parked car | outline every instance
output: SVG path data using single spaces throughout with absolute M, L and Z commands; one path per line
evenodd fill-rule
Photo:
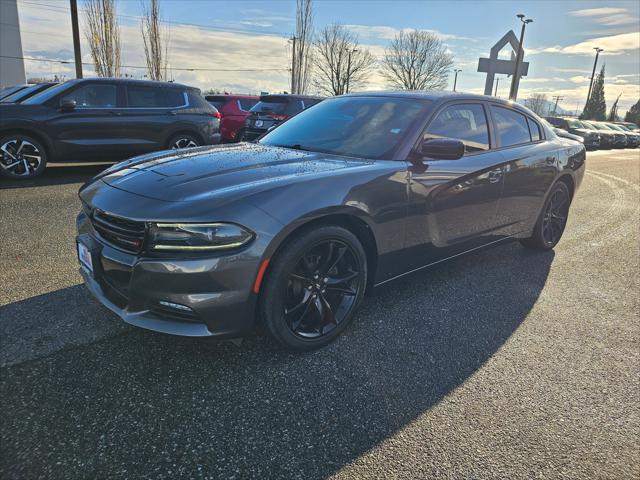
M 614 147 L 615 141 L 615 133 L 607 129 L 603 129 L 601 126 L 597 125 L 597 122 L 592 121 L 580 120 L 581 124 L 588 130 L 599 134 L 600 138 L 600 149 L 610 149 Z
M 82 79 L 65 82 L 49 88 L 18 104 L 0 104 L 0 175 L 11 178 L 29 178 L 43 173 L 47 162 L 64 161 L 114 161 L 140 154 L 170 148 L 182 148 L 219 143 L 219 113 L 200 96 L 199 90 L 179 84 L 125 79 Z
M 563 130 L 569 133 L 583 138 L 586 149 L 596 149 L 600 147 L 600 134 L 596 131 L 586 128 L 578 119 L 566 117 L 548 116 L 546 120 L 555 127 Z
M 603 124 L 614 131 L 620 132 L 625 135 L 627 140 L 627 145 L 626 143 L 627 148 L 636 148 L 640 143 L 640 133 L 633 132 L 627 129 L 620 125 L 615 124 L 610 122 L 603 122 Z
M 615 124 L 620 125 L 627 128 L 629 130 L 638 133 L 640 133 L 640 128 L 637 124 L 630 122 L 614 122 Z
M 620 131 L 618 131 L 612 128 L 605 122 L 591 122 L 603 131 L 607 131 L 613 133 L 614 137 L 614 141 L 613 146 L 615 148 L 626 148 L 628 142 L 627 135 Z
M 49 82 L 45 83 L 42 83 L 30 85 L 11 94 L 1 99 L 0 103 L 20 103 L 37 94 L 56 84 L 55 82 Z
M 265 133 L 285 120 L 314 105 L 323 100 L 323 97 L 282 94 L 283 95 L 267 95 L 261 96 L 259 102 L 251 109 L 250 114 L 245 121 L 245 127 L 240 136 L 240 141 L 253 141 Z
M 259 96 L 223 94 L 225 95 L 206 95 L 205 99 L 220 112 L 221 116 L 220 127 L 221 139 L 225 142 L 233 142 L 237 141 L 241 130 L 244 128 L 246 118 L 250 115 L 249 111 L 259 102 Z
M 578 135 L 573 135 L 575 134 L 570 133 L 563 129 L 554 127 L 553 130 L 559 137 L 564 138 L 584 144 L 584 138 Z
M 585 172 L 585 147 L 559 138 L 535 114 L 520 105 L 493 97 L 441 92 L 380 92 L 335 96 L 295 116 L 254 143 L 213 147 L 185 155 L 168 152 L 132 159 L 113 166 L 82 187 L 79 194 L 83 207 L 77 219 L 77 245 L 82 275 L 90 293 L 129 324 L 174 335 L 236 337 L 251 332 L 258 321 L 283 346 L 301 351 L 321 347 L 337 337 L 348 326 L 366 290 L 497 241 L 517 239 L 528 249 L 552 250 L 562 236 L 571 202 Z
M 0 90 L 0 100 L 1 100 L 12 94 L 17 92 L 30 86 L 30 84 L 24 84 L 22 85 L 18 85 L 5 87 L 1 89 Z

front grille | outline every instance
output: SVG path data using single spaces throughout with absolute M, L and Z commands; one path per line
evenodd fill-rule
M 143 244 L 145 233 L 145 223 L 133 221 L 108 214 L 108 213 L 95 209 L 91 218 L 94 229 L 98 232 L 103 239 L 117 247 L 128 252 L 136 253 L 140 252 Z

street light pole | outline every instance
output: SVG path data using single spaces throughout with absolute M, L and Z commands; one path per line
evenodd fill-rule
M 495 87 L 494 93 L 494 97 L 497 97 L 498 86 L 500 78 L 496 76 Z
M 462 71 L 461 69 L 456 69 L 454 70 L 455 74 L 454 81 L 453 90 L 455 93 L 456 89 L 458 73 Z
M 291 94 L 296 94 L 296 71 L 295 73 L 296 67 L 296 45 L 297 37 L 293 36 L 290 40 L 292 41 L 292 52 L 291 75 Z
M 592 73 L 586 102 L 588 103 L 591 93 L 596 69 L 599 55 L 600 52 L 604 51 L 604 50 L 598 47 L 594 47 L 594 50 L 596 50 L 596 54 Z
M 70 0 L 70 5 L 72 25 L 72 31 L 74 51 L 76 78 L 83 78 L 82 65 L 79 30 L 78 21 L 77 4 L 77 0 Z
M 520 20 L 522 22 L 522 26 L 516 61 L 515 69 L 511 84 L 509 99 L 515 101 L 517 98 L 518 80 L 520 63 L 522 62 L 523 58 L 523 42 L 524 38 L 525 28 L 527 24 L 534 21 L 531 19 L 524 19 L 525 15 L 523 14 L 518 14 L 517 16 Z

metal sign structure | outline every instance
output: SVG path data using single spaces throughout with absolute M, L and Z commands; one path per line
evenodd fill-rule
M 483 73 L 487 73 L 484 92 L 485 95 L 491 95 L 496 74 L 500 74 L 513 75 L 516 69 L 516 63 L 517 53 L 519 49 L 519 42 L 514 32 L 510 30 L 491 48 L 489 58 L 480 58 L 477 71 Z M 516 93 L 519 85 L 520 78 L 528 74 L 529 62 L 521 62 L 518 72 L 518 77 L 516 80 Z M 511 60 L 504 60 L 498 58 L 499 53 L 508 44 L 512 47 Z M 524 58 L 524 49 L 522 55 Z

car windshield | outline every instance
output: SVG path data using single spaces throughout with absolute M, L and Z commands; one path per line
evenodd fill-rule
M 12 94 L 0 100 L 0 103 L 12 103 L 19 102 L 20 100 L 28 98 L 34 95 L 38 92 L 44 90 L 50 86 L 50 85 L 35 84 L 23 89 Z
M 59 93 L 64 91 L 74 85 L 74 82 L 65 82 L 53 86 L 43 91 L 24 101 L 23 104 L 35 105 L 44 103 L 45 102 Z
M 618 131 L 624 131 L 620 126 L 612 124 L 607 124 L 608 127 L 613 130 Z
M 583 128 L 583 126 L 580 121 L 573 119 L 567 119 L 568 126 L 571 128 Z
M 427 100 L 417 100 L 412 98 L 376 97 L 359 96 L 355 97 L 340 97 L 326 100 L 302 112 L 264 136 L 259 143 L 269 145 L 341 155 L 374 159 L 391 159 L 393 154 L 415 121 L 426 113 L 431 102 Z
M 591 123 L 586 121 L 582 121 L 582 124 L 586 126 L 589 129 L 593 130 L 597 130 L 600 128 L 595 125 Z

